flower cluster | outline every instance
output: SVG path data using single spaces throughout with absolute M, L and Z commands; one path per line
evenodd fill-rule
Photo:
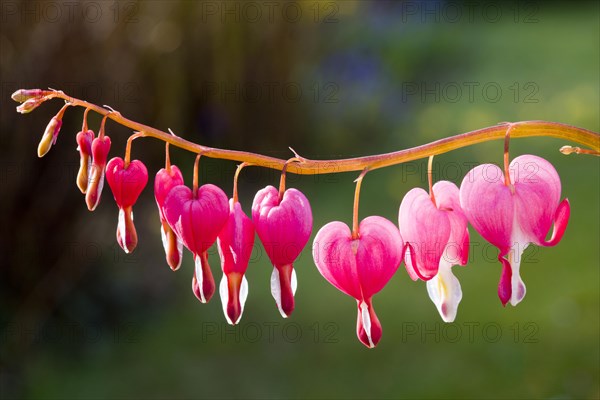
M 567 199 L 560 201 L 561 183 L 557 172 L 548 161 L 533 155 L 522 155 L 508 163 L 509 128 L 506 134 L 504 170 L 493 164 L 479 165 L 467 174 L 459 187 L 448 181 L 432 182 L 431 171 L 432 156 L 429 161 L 429 191 L 413 187 L 400 202 L 397 225 L 382 216 L 370 216 L 359 222 L 358 211 L 360 188 L 368 168 L 357 178 L 352 228 L 340 221 L 331 222 L 322 227 L 315 236 L 312 248 L 314 262 L 321 275 L 336 288 L 357 301 L 357 337 L 368 348 L 375 347 L 382 337 L 382 326 L 373 308 L 373 296 L 382 290 L 403 263 L 411 279 L 425 281 L 428 294 L 444 322 L 454 322 L 462 295 L 460 283 L 451 270 L 454 265 L 467 265 L 469 256 L 469 223 L 483 238 L 499 249 L 498 259 L 502 268 L 497 293 L 503 305 L 516 305 L 524 298 L 526 290 L 520 275 L 521 256 L 527 245 L 554 246 L 562 239 L 570 216 L 570 206 Z M 234 326 L 241 320 L 249 289 L 245 275 L 257 234 L 273 266 L 270 288 L 279 312 L 285 319 L 293 313 L 297 279 L 294 263 L 308 242 L 312 232 L 313 222 L 311 206 L 305 195 L 297 189 L 286 189 L 285 179 L 288 163 L 302 163 L 302 158 L 294 157 L 283 166 L 279 188 L 268 186 L 256 192 L 251 209 L 251 218 L 245 214 L 237 196 L 238 175 L 246 163 L 241 164 L 235 174 L 232 198 L 216 185 L 198 183 L 199 154 L 196 159 L 191 187 L 185 184 L 181 170 L 171 163 L 167 142 L 165 166 L 155 174 L 154 194 L 159 216 L 159 225 L 167 264 L 174 272 L 181 266 L 184 246 L 193 254 L 192 290 L 200 302 L 207 303 L 217 290 L 207 255 L 209 248 L 216 242 L 223 272 L 219 292 L 226 320 Z M 102 121 L 97 138 L 87 124 L 87 108 L 81 131 L 75 136 L 81 160 L 76 182 L 91 212 L 99 205 L 105 176 L 119 210 L 116 237 L 118 244 L 127 254 L 135 249 L 138 239 L 133 220 L 133 207 L 148 182 L 148 172 L 141 160 L 130 160 L 131 143 L 141 132 L 130 137 L 124 158 L 116 157 L 107 162 L 111 141 L 105 133 L 106 114 Z M 68 102 L 51 121 L 43 134 L 37 155 L 44 156 L 57 139 Z M 26 111 L 42 102 L 49 92 L 19 91 L 14 95 Z M 545 239 L 554 226 L 550 239 Z

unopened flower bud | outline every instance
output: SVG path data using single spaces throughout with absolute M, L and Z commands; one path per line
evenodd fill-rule
M 48 124 L 43 135 L 41 140 L 38 146 L 38 157 L 43 157 L 49 151 L 51 147 L 56 141 L 59 132 L 62 125 L 62 121 L 55 116 L 51 120 Z
M 31 98 L 20 105 L 16 107 L 17 112 L 24 114 L 28 113 L 32 111 L 45 101 L 44 100 L 43 98 Z
M 47 96 L 53 92 L 49 90 L 33 89 L 19 89 L 12 94 L 11 97 L 14 101 L 21 103 L 25 102 L 31 99 L 38 99 Z
M 106 163 L 111 144 L 111 139 L 107 136 L 95 138 L 92 143 L 92 153 L 93 159 L 89 174 L 86 195 L 86 203 L 90 211 L 93 211 L 99 203 L 103 187 Z
M 86 131 L 81 131 L 77 134 L 76 139 L 78 144 L 77 148 L 80 154 L 80 167 L 77 176 L 77 186 L 84 195 L 87 190 L 89 173 L 92 165 L 92 142 L 94 139 L 94 133 L 91 129 Z

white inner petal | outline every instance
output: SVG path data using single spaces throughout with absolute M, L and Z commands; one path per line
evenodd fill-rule
M 445 322 L 453 322 L 456 317 L 458 306 L 462 298 L 462 292 L 460 283 L 456 277 L 452 273 L 451 264 L 442 258 L 438 272 L 432 279 L 426 282 L 427 290 L 430 298 L 435 305 L 440 315 Z
M 526 287 L 520 276 L 520 266 L 522 255 L 529 244 L 526 234 L 522 232 L 515 212 L 513 219 L 513 227 L 511 235 L 512 245 L 511 249 L 507 257 L 511 265 L 512 276 L 511 277 L 511 292 L 510 305 L 515 306 L 522 301 L 526 293 Z
M 168 253 L 168 250 L 169 246 L 167 236 L 163 225 L 161 222 L 160 226 L 161 238 L 163 246 L 165 253 Z
M 240 320 L 243 314 L 245 303 L 247 299 L 249 291 L 249 285 L 245 276 L 246 275 L 242 276 L 242 281 L 240 289 L 239 297 L 240 307 L 240 314 L 236 323 L 237 324 Z
M 281 290 L 279 277 L 279 273 L 278 269 L 274 266 L 271 278 L 271 291 L 272 295 L 276 302 L 279 311 L 283 318 L 287 318 L 287 316 L 282 309 L 281 304 Z
M 375 347 L 372 340 L 371 333 L 371 323 L 370 316 L 367 304 L 363 302 L 360 303 L 361 312 L 361 316 L 363 328 L 368 338 L 370 347 L 372 348 Z
M 227 311 L 228 300 L 229 296 L 228 289 L 228 282 L 227 277 L 224 273 L 220 282 L 219 291 L 220 296 L 223 310 L 223 312 L 227 321 L 230 325 L 234 324 L 229 317 Z
M 195 265 L 195 270 L 196 278 L 202 303 L 206 303 L 206 299 L 204 294 L 203 291 L 203 275 L 202 270 L 201 259 L 200 255 L 196 254 L 194 257 Z
M 127 247 L 126 238 L 126 233 L 125 214 L 124 210 L 121 208 L 119 208 L 118 221 L 118 230 L 120 235 L 122 248 L 126 252 L 124 253 L 129 253 L 129 251 Z

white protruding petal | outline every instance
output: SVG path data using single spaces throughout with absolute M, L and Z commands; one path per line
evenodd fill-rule
M 371 335 L 371 321 L 367 303 L 361 302 L 360 304 L 362 324 L 365 332 L 369 341 L 370 348 L 374 348 L 375 346 L 373 343 Z
M 272 295 L 276 302 L 278 308 L 283 318 L 287 318 L 288 317 L 282 309 L 281 304 L 281 289 L 280 284 L 279 273 L 278 269 L 274 267 L 273 272 L 271 276 L 271 291 Z M 297 278 L 296 274 L 295 269 L 292 269 L 291 276 L 291 284 L 292 294 L 295 295 L 297 288 Z
M 525 250 L 529 245 L 529 241 L 526 234 L 521 229 L 515 212 L 513 220 L 513 229 L 511 234 L 512 246 L 508 255 L 508 259 L 511 265 L 511 270 L 512 274 L 511 279 L 511 297 L 509 301 L 512 306 L 515 306 L 522 301 L 526 293 L 526 287 L 520 276 L 520 266 L 522 255 Z
M 228 289 L 228 282 L 227 277 L 224 273 L 220 282 L 219 291 L 220 296 L 223 310 L 225 317 L 227 321 L 230 325 L 234 325 L 234 324 L 229 317 L 227 311 L 228 300 L 229 296 Z
M 292 294 L 295 295 L 297 288 L 298 283 L 297 282 L 297 278 L 296 274 L 295 269 L 292 269 L 291 278 L 291 282 Z
M 239 297 L 240 307 L 240 315 L 235 323 L 238 324 L 243 314 L 245 303 L 247 299 L 249 291 L 249 285 L 245 275 L 242 278 L 242 282 L 241 284 Z
M 199 291 L 201 297 L 201 301 L 202 303 L 206 303 L 207 302 L 205 296 L 203 292 L 203 275 L 202 270 L 201 259 L 200 255 L 196 254 L 194 257 L 195 266 L 195 270 L 196 280 L 198 285 Z
M 163 225 L 162 222 L 160 226 L 161 238 L 162 242 L 165 253 L 168 252 L 168 241 L 167 236 Z
M 525 296 L 526 292 L 526 287 L 520 276 L 520 266 L 522 253 L 524 249 L 518 249 L 516 250 L 512 250 L 509 254 L 509 260 L 511 264 L 512 275 L 511 278 L 511 292 L 510 305 L 515 306 L 522 301 Z
M 118 230 L 120 235 L 122 248 L 128 255 L 129 251 L 127 248 L 126 237 L 125 211 L 121 208 L 119 208 L 118 221 Z
M 274 267 L 271 277 L 271 291 L 272 295 L 276 302 L 279 311 L 283 318 L 287 318 L 287 316 L 282 309 L 281 304 L 281 289 L 280 284 L 279 273 L 278 269 Z
M 426 282 L 427 290 L 430 298 L 435 305 L 444 322 L 453 322 L 456 317 L 458 306 L 462 298 L 462 292 L 459 280 L 453 274 L 451 269 L 452 265 L 442 259 L 440 262 L 438 273 L 430 280 Z

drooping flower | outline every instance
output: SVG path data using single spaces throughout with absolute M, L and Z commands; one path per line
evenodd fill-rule
M 285 191 L 281 197 L 278 190 L 272 186 L 267 186 L 259 191 L 255 196 L 252 207 L 252 219 L 257 233 L 274 268 L 271 278 L 271 291 L 281 315 L 285 318 L 291 314 L 294 308 L 294 296 L 297 286 L 297 279 L 293 264 L 307 243 L 312 231 L 312 213 L 309 201 L 299 190 L 291 188 Z
M 126 167 L 124 160 L 119 157 L 115 157 L 108 162 L 106 170 L 106 178 L 115 200 L 119 209 L 118 224 L 116 233 L 117 241 L 126 254 L 132 252 L 135 248 L 138 242 L 136 230 L 133 221 L 133 213 L 132 208 L 146 185 L 148 180 L 148 174 L 145 166 L 140 160 L 132 160 Z
M 498 295 L 503 305 L 510 301 L 511 305 L 516 306 L 525 296 L 526 288 L 520 276 L 521 255 L 527 246 L 531 243 L 541 246 L 553 246 L 559 243 L 566 229 L 570 214 L 570 204 L 566 198 L 560 203 L 561 187 L 560 178 L 552 165 L 545 159 L 532 155 L 524 155 L 516 158 L 509 164 L 509 182 L 500 168 L 492 164 L 485 164 L 477 166 L 466 175 L 461 185 L 460 192 L 461 205 L 471 225 L 488 241 L 499 249 L 498 258 L 503 267 L 498 289 Z M 554 228 L 551 238 L 546 240 L 547 235 L 552 227 L 554 221 Z
M 233 198 L 229 200 L 230 210 L 228 220 L 218 236 L 217 242 L 223 274 L 219 290 L 225 316 L 229 323 L 235 325 L 241 318 L 248 293 L 248 283 L 245 276 L 254 243 L 255 230 L 252 221 L 243 211 L 240 203 Z
M 76 134 L 76 140 L 78 145 L 77 149 L 80 154 L 80 165 L 77 176 L 76 181 L 78 187 L 83 194 L 86 193 L 88 185 L 89 174 L 91 170 L 92 162 L 92 143 L 94 139 L 94 132 L 91 130 L 82 130 Z
M 451 267 L 456 264 L 465 265 L 468 259 L 469 245 L 469 235 L 467 225 L 467 219 L 460 206 L 459 197 L 459 190 L 454 183 L 446 181 L 438 181 L 432 188 L 433 197 L 421 188 L 415 188 L 409 191 L 402 200 L 399 211 L 399 223 L 400 233 L 406 245 L 405 263 L 407 271 L 413 280 L 421 279 L 426 281 L 428 294 L 445 322 L 453 322 L 456 316 L 458 305 L 462 298 L 462 291 L 458 279 L 452 274 Z
M 88 182 L 86 194 L 86 203 L 89 210 L 92 211 L 96 208 L 99 203 L 104 184 L 105 170 L 107 160 L 111 145 L 110 137 L 106 136 L 99 136 L 94 139 L 92 143 L 92 164 L 90 168 L 90 172 L 88 178 Z
M 158 207 L 161 225 L 160 229 L 161 233 L 162 242 L 165 252 L 167 263 L 173 271 L 177 270 L 181 265 L 183 248 L 183 244 L 181 240 L 169 225 L 166 219 L 164 212 L 165 201 L 172 188 L 185 183 L 181 172 L 177 166 L 173 165 L 168 167 L 160 169 L 156 175 L 154 186 L 155 199 Z
M 184 244 L 193 253 L 195 265 L 195 271 L 192 283 L 192 288 L 198 299 L 204 303 L 208 302 L 214 293 L 215 289 L 214 279 L 208 263 L 207 250 L 216 240 L 219 233 L 228 219 L 229 211 L 227 196 L 220 188 L 211 184 L 205 184 L 195 190 L 191 189 L 184 185 L 178 185 L 172 188 L 166 198 L 163 209 L 164 215 L 168 223 Z
M 372 348 L 376 346 L 382 336 L 382 328 L 373 308 L 372 297 L 386 285 L 398 268 L 402 260 L 403 242 L 397 227 L 387 219 L 377 216 L 370 216 L 360 222 L 357 238 L 353 238 L 352 233 L 347 225 L 338 221 L 331 222 L 321 228 L 314 239 L 313 248 L 313 256 L 315 264 L 322 275 L 335 287 L 346 294 L 356 299 L 358 308 L 357 323 L 357 335 L 359 339 L 365 346 Z

